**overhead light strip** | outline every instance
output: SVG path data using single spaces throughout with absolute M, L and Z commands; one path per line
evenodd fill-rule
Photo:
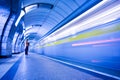
M 25 7 L 25 12 L 27 13 L 34 9 L 37 9 L 39 7 L 37 6 L 39 5 L 36 4 L 32 5 Z
M 18 24 L 23 16 L 24 16 L 25 13 L 22 9 L 18 18 L 15 23 L 16 28 Z

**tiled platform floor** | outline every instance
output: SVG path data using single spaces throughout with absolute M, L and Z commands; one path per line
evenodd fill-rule
M 104 80 L 102 79 L 87 73 L 81 71 L 62 64 L 49 59 L 50 58 L 44 57 L 43 56 L 33 53 L 29 53 L 29 55 L 27 56 L 21 54 L 18 60 L 16 58 L 16 62 L 12 65 L 11 69 L 10 67 L 6 74 L 2 75 L 1 80 Z M 2 69 L 2 67 L 0 63 L 0 72 Z M 10 63 L 5 63 L 8 64 Z M 2 74 L 1 72 L 0 74 Z
M 24 53 L 20 54 L 13 54 L 12 57 L 8 58 L 0 58 L 0 80 L 4 74 L 5 76 L 5 73 L 9 72 L 8 71 L 15 63 L 23 54 Z

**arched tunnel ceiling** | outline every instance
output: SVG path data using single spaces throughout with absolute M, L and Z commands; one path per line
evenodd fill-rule
M 22 3 L 22 8 L 25 9 L 25 7 L 35 4 L 43 5 L 41 6 L 40 6 L 37 8 L 30 11 L 25 14 L 23 18 L 25 27 L 26 28 L 37 25 L 40 25 L 40 28 L 37 28 L 36 33 L 40 35 L 40 37 L 45 35 L 47 33 L 58 24 L 65 19 L 73 12 L 84 4 L 88 2 L 88 0 L 23 0 Z M 54 6 L 50 8 L 49 7 L 50 5 Z M 31 30 L 31 36 L 33 35 Z M 47 6 L 48 3 L 48 8 Z M 29 33 L 30 35 L 30 30 Z

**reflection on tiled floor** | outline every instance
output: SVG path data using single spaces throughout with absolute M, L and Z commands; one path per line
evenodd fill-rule
M 19 65 L 19 68 L 18 68 L 16 73 L 12 79 L 15 80 L 103 80 L 92 75 L 82 72 L 80 72 L 80 71 L 64 65 L 53 61 L 49 59 L 39 55 L 37 54 L 31 53 L 27 56 L 24 55 L 21 59 L 22 59 Z M 5 79 L 9 79 L 11 78 L 7 78 Z
M 12 57 L 8 58 L 0 58 L 0 78 L 1 80 L 2 76 L 6 74 L 7 72 L 15 63 L 20 57 L 21 55 L 22 57 L 23 53 L 19 54 L 13 54 Z
M 33 53 L 29 53 L 29 55 L 27 56 L 23 55 L 23 52 L 22 54 L 16 55 L 17 56 L 10 59 L 6 60 L 6 62 L 5 62 L 1 60 L 0 69 L 1 80 L 104 80 L 99 78 L 98 78 L 92 75 L 81 71 L 64 65 L 49 59 L 49 58 L 44 57 L 38 54 Z M 4 75 L 3 73 L 4 71 Z M 3 62 L 5 63 L 2 63 Z

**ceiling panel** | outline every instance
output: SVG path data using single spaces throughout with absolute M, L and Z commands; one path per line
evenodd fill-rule
M 31 4 L 38 3 L 48 3 L 53 4 L 57 1 L 55 0 L 23 0 L 22 2 L 23 6 L 22 4 L 23 7 L 27 6 Z
M 54 7 L 51 8 L 43 7 L 38 7 L 35 9 L 30 10 L 30 12 L 26 13 L 23 18 L 25 25 L 26 28 L 33 25 L 42 25 L 34 32 L 36 33 L 42 36 L 43 36 L 50 32 L 53 28 L 57 27 L 57 25 L 61 23 L 69 17 L 71 17 L 69 16 L 75 12 L 73 11 L 76 11 L 79 7 L 79 9 L 83 7 L 85 3 L 90 2 L 89 0 L 23 0 L 22 2 L 23 6 L 22 4 L 23 10 L 26 6 L 29 7 L 29 6 L 34 4 L 37 5 L 41 4 L 46 6 L 48 5 L 49 7 L 50 5 Z M 30 29 L 29 33 L 33 33 L 32 29 L 31 31 Z M 94 0 L 90 0 L 92 1 Z

